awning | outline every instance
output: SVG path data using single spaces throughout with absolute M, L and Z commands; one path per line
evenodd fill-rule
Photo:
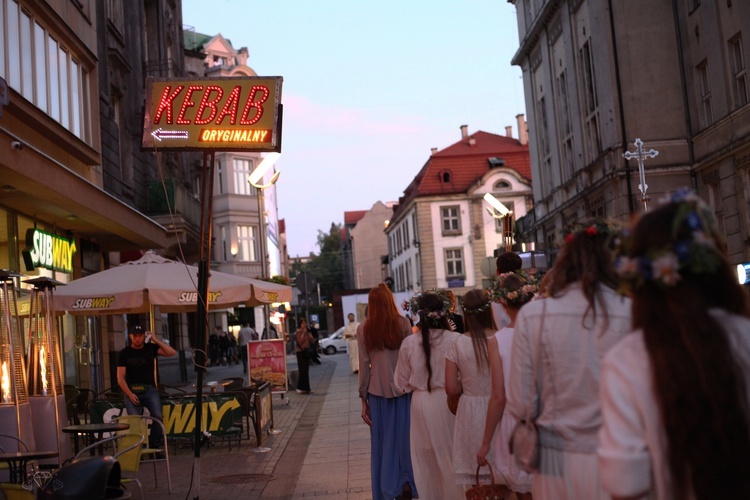
M 17 150 L 11 148 L 12 137 L 6 134 L 0 134 L 0 149 L 9 152 L 0 158 L 0 205 L 37 218 L 42 223 L 53 225 L 58 232 L 69 231 L 73 234 L 92 241 L 105 250 L 119 250 L 169 247 L 171 240 L 166 229 L 148 217 L 108 193 L 93 183 L 52 160 L 32 146 Z

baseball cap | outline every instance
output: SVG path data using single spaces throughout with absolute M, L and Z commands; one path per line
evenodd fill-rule
M 142 327 L 143 326 L 137 325 L 133 327 L 133 328 L 130 332 L 130 334 L 135 335 L 140 334 L 144 334 L 146 333 Z

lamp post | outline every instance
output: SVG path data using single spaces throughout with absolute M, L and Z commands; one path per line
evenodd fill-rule
M 264 212 L 264 197 L 263 190 L 275 184 L 280 174 L 279 171 L 274 172 L 268 183 L 264 184 L 260 184 L 266 174 L 273 166 L 280 156 L 280 153 L 270 153 L 265 157 L 251 174 L 248 179 L 248 183 L 255 187 L 257 191 L 259 222 L 259 233 L 260 243 L 259 247 L 261 266 L 261 279 L 269 278 L 268 274 L 266 224 Z M 264 330 L 267 336 L 270 334 L 269 318 L 270 314 L 268 303 L 263 305 L 264 317 Z
M 490 206 L 487 209 L 490 215 L 495 219 L 506 219 L 502 221 L 503 225 L 503 243 L 505 251 L 509 251 L 512 247 L 512 216 L 513 212 L 506 207 L 490 193 L 486 193 L 483 198 Z

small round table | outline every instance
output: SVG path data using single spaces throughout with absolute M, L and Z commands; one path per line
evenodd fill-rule
M 74 425 L 63 427 L 62 430 L 65 433 L 73 434 L 74 438 L 74 451 L 77 456 L 79 449 L 79 444 L 78 439 L 79 435 L 84 435 L 88 444 L 92 444 L 97 442 L 102 439 L 103 434 L 107 432 L 114 432 L 123 431 L 129 429 L 129 424 L 111 422 L 109 423 L 97 423 Z M 100 454 L 104 451 L 100 449 Z
M 53 458 L 58 456 L 58 451 L 22 451 L 20 452 L 8 452 L 0 453 L 0 462 L 8 463 L 9 467 L 10 482 L 18 484 L 22 484 L 25 479 L 26 469 L 29 461 Z

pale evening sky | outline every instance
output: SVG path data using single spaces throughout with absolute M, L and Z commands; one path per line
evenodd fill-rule
M 285 219 L 289 256 L 317 253 L 317 230 L 328 231 L 332 222 L 343 223 L 344 211 L 369 210 L 376 201 L 396 201 L 429 157 L 432 146 L 442 150 L 460 140 L 460 126 L 466 124 L 470 134 L 479 130 L 504 135 L 506 125 L 513 125 L 513 137 L 518 137 L 515 115 L 525 112 L 521 70 L 509 63 L 519 46 L 515 7 L 504 0 L 276 0 L 270 3 L 253 0 L 183 0 L 183 23 L 206 35 L 222 34 L 237 48 L 248 47 L 248 65 L 260 76 L 283 76 L 282 101 L 284 108 L 282 154 L 276 165 L 281 172 L 277 185 L 279 217 Z

